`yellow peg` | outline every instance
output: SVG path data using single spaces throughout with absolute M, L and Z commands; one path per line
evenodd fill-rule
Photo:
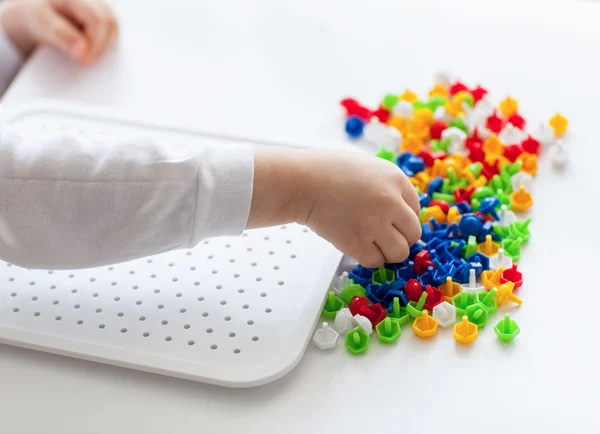
M 494 288 L 500 287 L 501 283 L 501 277 L 504 270 L 502 267 L 497 270 L 486 270 L 481 273 L 481 281 L 483 285 L 486 289 L 490 291 Z
M 448 276 L 444 284 L 439 285 L 438 289 L 443 292 L 444 296 L 444 300 L 451 304 L 452 304 L 452 297 L 458 294 L 463 290 L 460 284 L 456 282 L 454 282 L 451 276 Z
M 455 324 L 454 329 L 454 337 L 456 341 L 462 344 L 469 344 L 477 338 L 478 334 L 478 329 L 477 325 L 472 323 L 468 321 L 468 316 L 464 315 L 461 322 Z
M 414 333 L 421 338 L 428 338 L 433 336 L 437 333 L 438 323 L 432 316 L 430 316 L 427 310 L 423 310 L 422 315 L 414 320 L 412 328 Z
M 516 113 L 518 109 L 518 102 L 514 99 L 509 96 L 508 96 L 499 104 L 499 109 L 503 116 L 508 117 Z
M 514 283 L 510 281 L 507 282 L 499 286 L 496 295 L 496 299 L 498 306 L 502 306 L 508 302 L 509 300 L 512 301 L 518 305 L 522 305 L 522 300 L 513 294 L 514 287 Z
M 500 247 L 498 244 L 492 241 L 492 236 L 488 234 L 486 237 L 485 241 L 479 244 L 478 247 L 478 251 L 483 254 L 489 257 L 494 256 L 497 254 Z
M 399 94 L 399 99 L 413 103 L 413 102 L 417 101 L 418 97 L 415 93 L 408 89 L 405 92 L 400 95 Z
M 556 113 L 549 121 L 549 125 L 553 128 L 555 136 L 559 137 L 565 134 L 568 124 L 568 120 L 559 113 Z

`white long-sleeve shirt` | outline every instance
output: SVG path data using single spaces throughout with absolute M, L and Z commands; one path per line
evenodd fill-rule
M 25 267 L 51 269 L 93 267 L 126 261 L 174 249 L 194 247 L 202 238 L 225 235 L 238 235 L 245 229 L 249 213 L 253 186 L 253 148 L 249 145 L 222 146 L 205 141 L 188 148 L 144 138 L 125 141 L 95 141 L 73 134 L 22 136 L 9 126 L 0 106 L 0 259 Z M 11 79 L 21 60 L 5 37 L 0 36 L 0 88 Z

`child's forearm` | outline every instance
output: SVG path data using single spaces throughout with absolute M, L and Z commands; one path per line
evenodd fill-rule
M 22 55 L 10 39 L 7 34 L 2 23 L 2 16 L 4 8 L 4 5 L 0 5 L 0 96 L 2 95 L 22 65 L 24 60 Z
M 82 268 L 121 262 L 173 249 L 193 247 L 199 240 L 212 236 L 241 234 L 247 222 L 252 194 L 253 166 L 253 148 L 243 145 L 231 147 L 200 143 L 194 148 L 168 146 L 146 139 L 117 143 L 112 141 L 97 143 L 75 135 L 63 135 L 51 137 L 25 138 L 18 135 L 5 124 L 0 124 L 0 258 L 14 264 L 32 268 Z

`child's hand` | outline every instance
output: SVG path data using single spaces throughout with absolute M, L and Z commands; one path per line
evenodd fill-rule
M 95 61 L 107 50 L 117 37 L 118 31 L 117 20 L 108 6 L 102 0 L 10 0 L 4 7 L 0 20 L 6 32 L 17 48 L 26 56 L 30 54 L 38 44 L 46 44 L 56 47 L 75 60 L 87 64 Z
M 350 255 L 366 267 L 377 267 L 386 262 L 400 262 L 408 257 L 410 245 L 414 244 L 421 236 L 421 227 L 418 215 L 420 210 L 418 195 L 408 179 L 398 167 L 387 161 L 373 157 L 337 151 L 257 148 L 255 152 L 255 170 L 254 193 L 248 226 L 253 227 L 282 223 L 292 220 L 308 226 L 343 252 Z

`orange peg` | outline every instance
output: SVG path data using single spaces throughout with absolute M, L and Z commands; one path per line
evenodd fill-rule
M 522 163 L 520 170 L 530 175 L 534 176 L 538 170 L 537 155 L 525 152 L 516 159 Z
M 524 186 L 522 186 L 517 190 L 510 194 L 510 197 L 513 211 L 524 212 L 529 209 L 533 205 L 533 200 L 531 194 L 526 191 Z

